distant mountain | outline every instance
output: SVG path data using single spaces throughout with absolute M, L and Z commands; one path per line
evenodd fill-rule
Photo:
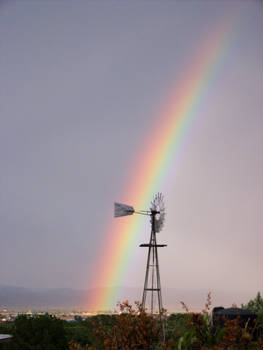
M 0 308 L 35 309 L 41 309 L 45 310 L 52 309 L 79 310 L 92 310 L 92 306 L 90 302 L 97 293 L 102 294 L 100 289 L 79 290 L 63 288 L 52 289 L 30 288 L 8 286 L 0 285 Z M 204 308 L 208 290 L 184 290 L 168 288 L 163 290 L 163 299 L 164 307 L 169 311 L 182 311 L 180 301 L 184 301 L 191 311 L 198 311 Z M 234 302 L 238 305 L 245 303 L 256 295 L 257 290 L 253 295 L 243 292 L 238 292 L 212 291 L 212 306 L 231 306 Z M 142 288 L 129 287 L 121 288 L 120 286 L 118 296 L 114 302 L 128 300 L 131 302 L 138 300 L 140 301 L 142 296 Z M 105 293 L 106 294 L 111 294 L 111 289 L 108 288 Z
M 20 308 L 55 309 L 82 309 L 84 305 L 84 301 L 89 299 L 92 295 L 91 291 L 78 290 L 70 289 L 50 289 L 30 288 L 7 286 L 0 285 L 0 307 L 16 308 Z

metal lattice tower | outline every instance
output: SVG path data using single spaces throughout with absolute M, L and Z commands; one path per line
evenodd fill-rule
M 145 309 L 146 305 L 147 294 L 150 294 L 150 306 L 151 314 L 155 313 L 154 312 L 154 298 L 157 293 L 158 301 L 158 307 L 159 315 L 162 315 L 163 309 L 161 286 L 159 266 L 158 251 L 158 247 L 167 247 L 163 244 L 157 244 L 155 227 L 155 223 L 156 219 L 155 216 L 159 213 L 152 211 L 151 214 L 151 220 L 152 226 L 150 239 L 149 244 L 141 244 L 140 247 L 148 247 L 148 252 L 146 270 L 145 278 L 143 295 L 142 300 L 142 305 Z
M 155 301 L 155 297 L 157 296 L 158 302 L 158 312 L 160 319 L 162 323 L 163 333 L 163 337 L 165 341 L 165 321 L 163 315 L 163 308 L 161 288 L 160 275 L 158 255 L 158 247 L 165 247 L 168 245 L 161 244 L 157 244 L 156 233 L 161 231 L 164 223 L 165 213 L 164 203 L 162 194 L 158 193 L 154 198 L 151 204 L 151 207 L 149 211 L 141 210 L 136 212 L 133 207 L 123 204 L 115 203 L 115 217 L 131 215 L 135 213 L 150 216 L 151 220 L 151 233 L 150 240 L 148 244 L 141 244 L 140 247 L 144 247 L 148 248 L 148 252 L 146 270 L 143 294 L 142 300 L 142 304 L 143 308 L 146 308 L 147 294 L 150 294 L 150 310 L 151 314 L 154 314 Z

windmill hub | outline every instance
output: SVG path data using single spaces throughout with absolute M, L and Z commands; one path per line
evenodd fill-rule
M 160 211 L 157 211 L 151 210 L 152 215 L 160 214 Z

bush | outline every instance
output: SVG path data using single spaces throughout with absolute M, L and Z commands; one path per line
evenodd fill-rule
M 26 315 L 19 315 L 15 320 L 13 326 L 13 341 L 6 345 L 6 349 L 15 350 L 64 350 L 68 349 L 68 343 L 66 338 L 66 334 L 64 326 L 64 321 L 61 320 L 49 315 L 44 315 L 31 317 Z
M 139 350 L 153 350 L 158 348 L 163 349 L 162 344 L 162 325 L 159 319 L 151 316 L 141 307 L 140 303 L 135 303 L 135 309 L 127 302 L 117 304 L 120 310 L 120 314 L 112 316 L 108 319 L 106 319 L 111 322 L 105 325 L 101 317 L 99 317 L 92 319 L 95 343 L 91 346 L 85 347 L 89 350 L 97 350 L 101 349 L 106 350 L 132 350 L 130 349 Z M 71 350 L 82 349 L 76 343 L 72 342 L 70 346 Z

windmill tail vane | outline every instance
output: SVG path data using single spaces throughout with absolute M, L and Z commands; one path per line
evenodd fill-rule
M 135 211 L 133 207 L 123 204 L 114 202 L 114 217 L 120 217 L 129 215 L 133 215 Z
M 133 215 L 134 213 L 144 215 L 150 215 L 152 211 L 140 210 L 135 211 L 133 207 L 128 205 L 116 202 L 114 204 L 114 217 L 120 217 L 129 215 Z

